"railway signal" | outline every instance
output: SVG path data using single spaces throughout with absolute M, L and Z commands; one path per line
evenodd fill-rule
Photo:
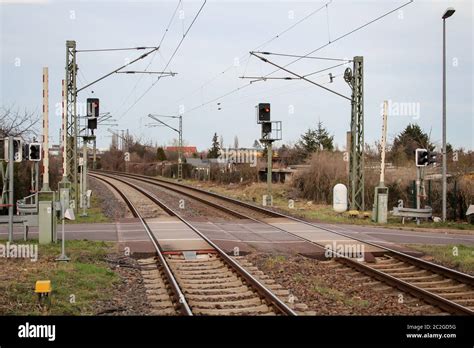
M 97 129 L 97 122 L 99 115 L 99 99 L 97 98 L 88 98 L 87 101 L 87 113 L 88 123 L 87 128 L 93 131 L 93 130 Z
M 23 159 L 23 140 L 20 138 L 15 137 L 14 139 L 13 137 L 13 158 L 14 162 L 21 162 Z M 8 138 L 4 138 L 4 157 L 5 161 L 9 162 L 9 153 L 10 155 L 9 148 L 9 143 Z
M 257 114 L 257 123 L 261 125 L 261 136 L 260 143 L 266 144 L 267 156 L 267 195 L 263 195 L 263 204 L 271 206 L 273 201 L 272 198 L 272 191 L 271 187 L 272 179 L 272 161 L 273 155 L 272 148 L 272 144 L 274 141 L 281 140 L 281 121 L 271 121 L 270 111 L 271 113 L 270 103 L 260 103 L 256 106 Z
M 257 108 L 258 110 L 258 123 L 266 122 L 270 122 L 270 104 L 268 103 L 259 103 Z
M 428 163 L 429 165 L 434 164 L 438 163 L 437 162 L 437 154 L 433 152 L 429 152 L 428 157 Z
M 23 158 L 22 147 L 23 141 L 19 138 L 14 138 L 13 143 L 13 160 L 16 162 L 22 162 Z
M 415 152 L 415 163 L 417 167 L 423 167 L 428 165 L 429 163 L 429 153 L 427 149 L 418 148 Z
M 31 143 L 29 144 L 28 145 L 28 160 L 38 162 L 42 160 L 42 145 L 39 143 Z
M 266 138 L 272 131 L 272 123 L 270 122 L 264 122 L 266 123 L 262 123 L 262 138 Z

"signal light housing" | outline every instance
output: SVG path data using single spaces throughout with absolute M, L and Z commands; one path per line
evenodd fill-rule
M 28 160 L 37 162 L 42 160 L 42 145 L 39 143 L 30 143 L 28 146 Z
M 257 107 L 258 113 L 258 123 L 269 122 L 271 121 L 270 114 L 271 109 L 269 103 L 259 103 Z
M 270 122 L 265 122 L 263 123 L 262 124 L 262 136 L 269 134 L 272 132 L 272 123 Z
M 87 128 L 92 130 L 97 129 L 97 119 L 99 116 L 99 99 L 97 98 L 88 98 L 87 101 L 87 113 L 88 123 Z
M 423 167 L 428 165 L 429 163 L 429 152 L 427 149 L 418 148 L 415 152 L 415 163 L 417 167 Z

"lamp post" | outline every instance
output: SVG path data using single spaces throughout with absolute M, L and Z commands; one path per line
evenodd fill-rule
M 446 31 L 445 20 L 453 15 L 456 9 L 449 7 L 445 12 L 442 17 L 443 21 L 443 90 L 442 123 L 442 221 L 445 222 L 446 220 L 446 209 L 447 187 L 447 180 L 446 176 L 447 170 L 447 164 L 446 141 Z

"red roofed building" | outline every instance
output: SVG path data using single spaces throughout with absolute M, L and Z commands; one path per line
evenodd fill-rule
M 197 148 L 194 146 L 183 146 L 182 148 L 182 152 L 185 158 L 186 157 L 191 157 L 194 155 L 192 154 L 197 154 Z M 172 152 L 176 152 L 177 154 L 179 147 L 177 146 L 167 146 L 165 149 L 165 151 Z

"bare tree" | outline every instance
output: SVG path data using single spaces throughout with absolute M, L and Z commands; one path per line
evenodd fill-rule
M 36 126 L 40 120 L 41 115 L 34 112 L 29 112 L 25 109 L 22 113 L 19 108 L 9 107 L 3 107 L 3 105 L 0 109 L 0 137 L 15 136 L 24 138 L 28 138 L 33 136 L 37 134 Z

